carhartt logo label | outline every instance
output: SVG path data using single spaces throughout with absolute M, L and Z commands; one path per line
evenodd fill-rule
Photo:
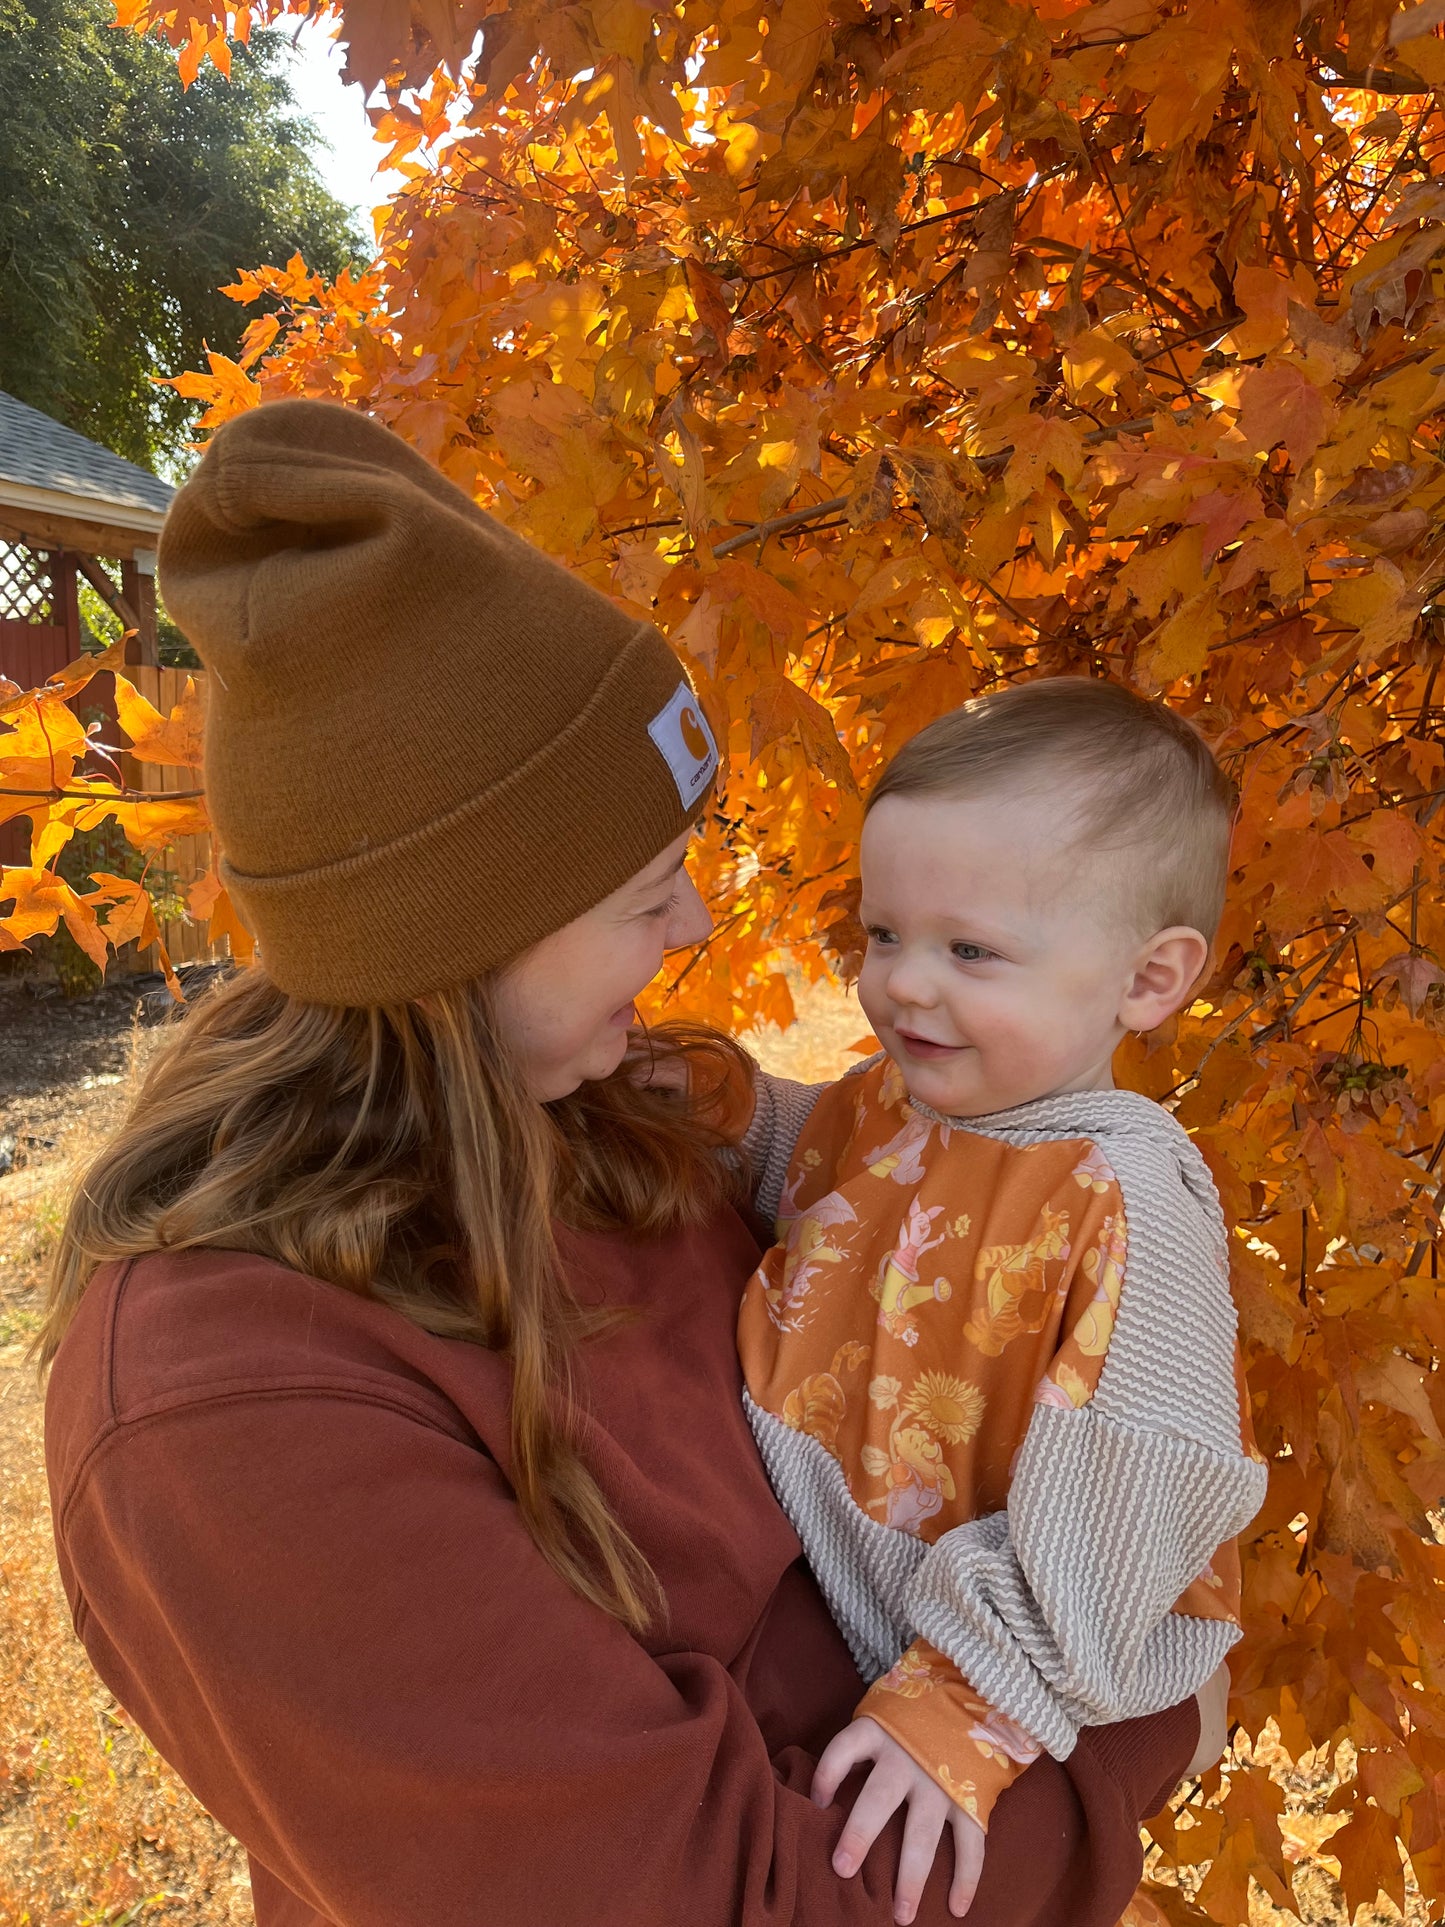
M 710 730 L 692 690 L 685 682 L 648 726 L 649 734 L 667 763 L 685 807 L 690 807 L 707 786 L 718 764 L 717 750 Z

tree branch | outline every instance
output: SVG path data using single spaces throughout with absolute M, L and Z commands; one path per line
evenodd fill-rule
M 752 526 L 714 546 L 712 551 L 715 556 L 725 555 L 747 546 L 754 541 L 764 542 L 770 535 L 802 526 L 809 522 L 833 514 L 846 507 L 848 498 L 845 494 L 808 507 L 773 517 Z
M 1329 67 L 1329 78 L 1319 71 L 1314 76 L 1327 90 L 1350 88 L 1392 96 L 1408 96 L 1434 93 L 1434 87 L 1422 78 L 1405 70 L 1369 69 L 1364 73 L 1357 73 L 1338 66 L 1327 55 L 1321 64 Z
M 846 507 L 849 498 L 844 494 L 811 506 L 779 515 L 753 525 L 713 546 L 713 556 L 723 556 L 742 548 L 754 541 L 765 541 L 768 537 L 827 517 Z M 1150 415 L 1094 429 L 1082 438 L 1085 444 L 1094 445 L 1122 434 L 1140 431 L 1151 426 L 1156 416 Z M 974 467 L 986 474 L 1004 467 L 1014 452 L 1013 444 L 1002 449 L 971 458 Z
M 204 788 L 157 792 L 128 790 L 111 794 L 89 790 L 52 788 L 48 790 L 13 789 L 0 786 L 0 798 L 15 797 L 54 802 L 68 800 L 123 804 L 154 801 L 166 802 L 198 799 L 205 795 Z

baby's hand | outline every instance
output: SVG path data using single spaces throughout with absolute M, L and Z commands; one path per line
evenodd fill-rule
M 967 1914 L 974 1898 L 982 1869 L 985 1831 L 956 1805 L 934 1780 L 873 1719 L 860 1716 L 831 1742 L 818 1762 L 810 1795 L 818 1806 L 830 1806 L 847 1774 L 867 1759 L 874 1765 L 857 1799 L 833 1857 L 833 1870 L 846 1877 L 854 1875 L 895 1810 L 905 1803 L 908 1808 L 895 1891 L 894 1920 L 903 1927 L 913 1922 L 944 1826 L 953 1829 L 954 1873 L 949 1895 L 949 1912 L 960 1919 Z

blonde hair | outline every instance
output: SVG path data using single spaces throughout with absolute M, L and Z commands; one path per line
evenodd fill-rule
M 1032 793 L 1059 800 L 1062 836 L 1091 851 L 1128 855 L 1129 863 L 1114 865 L 1127 910 L 1148 933 L 1182 924 L 1212 940 L 1222 913 L 1237 792 L 1199 732 L 1184 717 L 1117 684 L 1080 678 L 1046 678 L 1007 687 L 970 702 L 923 729 L 902 748 L 883 772 L 867 801 L 869 811 L 890 796 L 936 795 L 957 799 Z
M 497 1027 L 492 982 L 479 981 L 392 1008 L 340 1010 L 291 1000 L 257 969 L 204 994 L 158 1051 L 121 1128 L 83 1177 L 61 1236 L 37 1355 L 43 1371 L 54 1357 L 89 1280 L 102 1263 L 149 1252 L 223 1248 L 247 1251 L 392 1307 L 426 1331 L 505 1353 L 512 1367 L 512 1480 L 522 1515 L 539 1550 L 574 1590 L 639 1631 L 661 1606 L 653 1574 L 614 1518 L 578 1446 L 581 1423 L 570 1370 L 575 1343 L 609 1321 L 576 1305 L 558 1260 L 553 1226 L 654 1233 L 705 1220 L 740 1188 L 737 1166 L 717 1153 L 739 1137 L 749 1112 L 750 1062 L 730 1040 L 697 1027 L 666 1026 L 651 1034 L 642 1048 L 687 1062 L 686 1090 L 641 1086 L 631 1067 L 545 1107 L 530 1097 Z

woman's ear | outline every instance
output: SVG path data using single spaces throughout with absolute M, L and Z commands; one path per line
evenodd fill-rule
M 1161 1024 L 1185 1003 L 1208 963 L 1209 943 L 1198 930 L 1178 925 L 1159 932 L 1138 953 L 1119 1008 L 1118 1021 L 1127 1031 L 1148 1032 Z

